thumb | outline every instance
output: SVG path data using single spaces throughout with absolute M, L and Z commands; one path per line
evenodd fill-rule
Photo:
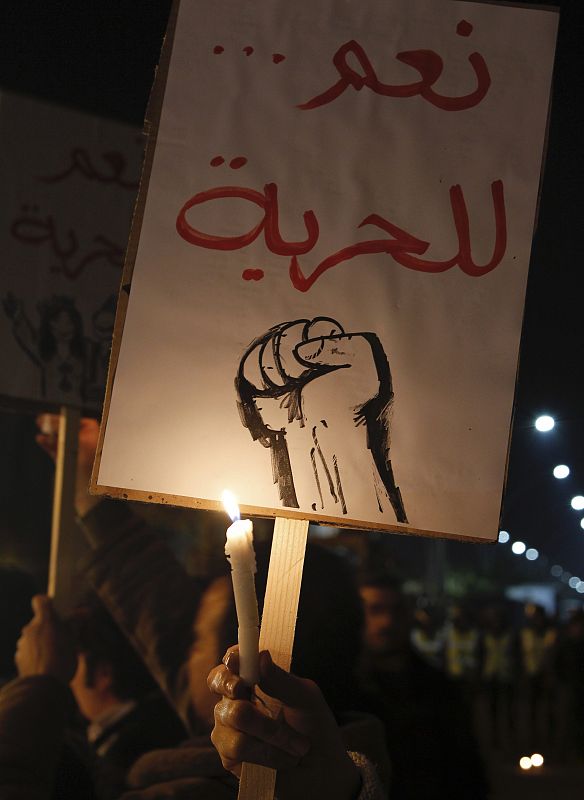
M 298 677 L 282 669 L 274 663 L 268 651 L 262 651 L 259 656 L 260 676 L 259 686 L 265 693 L 292 708 L 303 709 L 313 709 L 315 704 L 321 697 L 320 691 L 315 683 L 309 680 Z
M 300 361 L 310 366 L 326 366 L 339 368 L 352 366 L 358 360 L 366 356 L 371 357 L 371 348 L 364 334 L 345 334 L 308 340 L 296 346 L 295 355 Z
M 45 595 L 37 595 L 32 598 L 31 604 L 35 617 L 39 621 L 43 621 L 54 615 L 54 612 L 51 599 Z

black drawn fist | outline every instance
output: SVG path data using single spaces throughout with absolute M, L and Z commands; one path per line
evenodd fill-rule
M 375 490 L 377 505 L 383 510 L 384 499 L 388 497 L 398 522 L 407 522 L 401 495 L 395 483 L 389 456 L 389 431 L 393 392 L 390 368 L 381 343 L 374 333 L 347 333 L 336 320 L 324 317 L 286 322 L 275 326 L 252 342 L 241 359 L 236 384 L 241 419 L 253 438 L 271 450 L 273 476 L 283 506 L 299 508 L 298 487 L 300 483 L 298 470 L 307 471 L 315 477 L 311 487 L 311 503 L 304 490 L 302 506 L 308 501 L 313 510 L 345 515 L 350 512 L 352 489 L 358 482 L 350 466 L 363 457 L 357 451 L 370 451 L 368 460 L 373 462 L 372 473 L 366 477 Z

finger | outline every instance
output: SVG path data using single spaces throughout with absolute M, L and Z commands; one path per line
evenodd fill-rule
M 276 336 L 274 344 L 275 349 L 278 355 L 278 367 L 282 384 L 286 383 L 290 378 L 299 378 L 306 370 L 306 365 L 298 361 L 295 355 L 295 350 L 297 346 L 303 339 L 303 335 L 310 323 L 305 320 L 300 320 L 283 326 Z
M 239 675 L 239 645 L 232 645 L 226 652 L 222 659 L 223 664 L 232 672 Z
M 253 763 L 279 770 L 290 769 L 297 766 L 300 759 L 270 744 L 243 733 L 224 726 L 219 723 L 215 725 L 211 735 L 211 740 L 218 752 L 224 767 L 238 775 L 242 762 Z
M 324 700 L 318 686 L 312 681 L 294 676 L 274 664 L 268 651 L 262 651 L 259 656 L 260 676 L 259 687 L 267 694 L 279 700 L 284 704 L 294 708 L 311 710 L 312 711 L 320 709 L 324 704 Z
M 19 638 L 16 643 L 15 653 L 18 654 L 20 650 L 24 647 L 25 640 L 26 638 L 28 625 L 22 628 L 21 634 Z
M 340 323 L 335 319 L 327 317 L 316 317 L 306 326 L 302 337 L 304 341 L 312 340 L 323 337 L 327 338 L 340 335 L 345 333 L 345 331 Z
M 288 725 L 282 715 L 275 719 L 268 717 L 249 701 L 223 698 L 215 707 L 215 719 L 216 723 L 236 730 L 262 742 L 266 743 L 297 758 L 304 757 L 310 748 L 310 741 Z
M 223 663 L 213 669 L 209 674 L 207 680 L 208 688 L 214 693 L 232 699 L 249 699 L 250 693 L 250 689 L 238 675 L 232 672 Z
M 31 599 L 31 604 L 36 620 L 41 621 L 53 616 L 54 614 L 52 603 L 49 597 L 45 595 L 36 595 Z

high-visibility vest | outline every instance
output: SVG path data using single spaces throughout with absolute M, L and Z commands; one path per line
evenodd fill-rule
M 426 660 L 435 665 L 440 665 L 441 657 L 444 646 L 444 640 L 442 635 L 438 632 L 431 636 L 425 631 L 419 628 L 414 628 L 411 634 L 411 641 L 414 647 Z
M 448 674 L 454 677 L 464 677 L 475 672 L 477 665 L 478 633 L 474 628 L 467 631 L 461 631 L 452 626 L 447 631 L 446 654 L 446 665 Z
M 527 674 L 531 676 L 539 674 L 545 665 L 545 660 L 549 651 L 554 644 L 556 639 L 556 632 L 552 629 L 540 632 L 528 627 L 522 629 L 520 633 L 521 649 L 524 669 Z
M 507 633 L 497 636 L 488 632 L 484 637 L 484 650 L 483 677 L 486 679 L 498 679 L 506 681 L 511 680 L 513 671 L 512 654 L 512 633 Z

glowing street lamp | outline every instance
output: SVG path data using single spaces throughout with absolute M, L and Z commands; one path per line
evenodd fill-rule
M 555 420 L 551 416 L 547 415 L 541 415 L 536 419 L 535 424 L 536 429 L 540 432 L 548 432 L 553 429 L 555 424 Z
M 572 497 L 571 503 L 571 507 L 575 510 L 584 510 L 584 496 L 580 495 Z
M 513 553 L 517 555 L 522 555 L 526 550 L 526 546 L 523 542 L 519 541 L 517 541 L 513 543 L 511 548 Z
M 506 543 L 509 541 L 510 537 L 509 533 L 507 531 L 501 530 L 499 533 L 498 538 L 498 542 L 501 543 Z
M 539 555 L 539 553 L 537 549 L 533 548 L 529 548 L 525 553 L 526 558 L 530 561 L 534 561 L 538 559 Z
M 553 470 L 553 474 L 556 479 L 564 479 L 569 476 L 570 472 L 569 466 L 562 464 L 556 466 Z

